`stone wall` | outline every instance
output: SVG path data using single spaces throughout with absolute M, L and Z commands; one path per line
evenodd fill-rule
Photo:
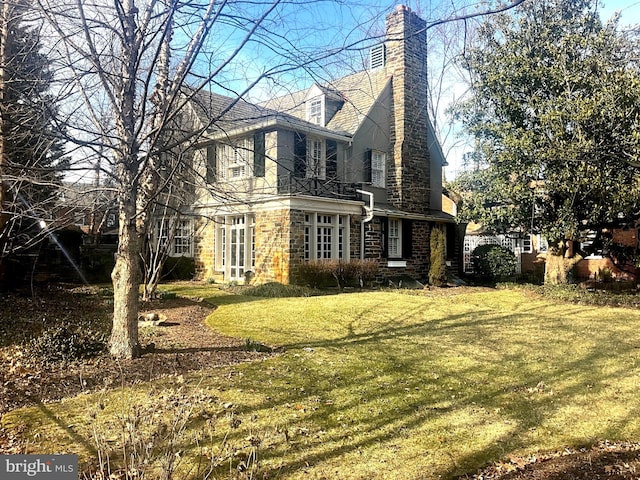
M 383 257 L 383 245 L 381 221 L 380 217 L 376 217 L 370 222 L 365 225 L 365 257 L 369 259 L 378 259 L 379 263 L 379 274 L 377 280 L 380 283 L 385 284 L 387 279 L 399 275 L 407 275 L 424 282 L 428 279 L 428 274 L 430 263 L 430 234 L 432 226 L 429 222 L 423 221 L 414 221 L 411 223 L 412 227 L 412 253 L 411 257 L 402 259 L 406 262 L 406 267 L 389 267 L 387 258 Z
M 274 281 L 286 284 L 290 282 L 290 267 L 292 260 L 292 254 L 290 246 L 292 241 L 292 235 L 290 226 L 295 212 L 285 209 L 280 210 L 270 210 L 258 212 L 255 219 L 255 255 L 254 282 L 259 284 Z
M 215 271 L 214 244 L 215 239 L 216 225 L 214 221 L 203 218 L 198 218 L 195 225 L 194 248 L 195 274 L 195 279 L 200 280 L 207 280 L 211 279 L 222 280 L 221 274 Z

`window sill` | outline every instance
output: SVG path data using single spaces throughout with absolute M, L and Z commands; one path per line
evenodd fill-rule
M 388 260 L 387 265 L 387 267 L 392 268 L 403 268 L 407 266 L 407 264 L 406 260 Z

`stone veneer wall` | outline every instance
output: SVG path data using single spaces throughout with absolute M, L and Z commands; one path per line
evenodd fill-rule
M 214 221 L 202 218 L 196 219 L 195 230 L 196 234 L 194 240 L 195 279 L 199 280 L 218 279 L 222 280 L 222 275 L 215 271 L 214 244 L 215 239 L 216 225 Z
M 291 253 L 290 262 L 290 271 L 289 283 L 296 283 L 299 279 L 298 273 L 299 267 L 304 261 L 304 212 L 299 210 L 290 210 L 291 220 L 290 229 L 291 227 L 290 249 Z
M 389 165 L 388 174 L 389 193 L 392 204 L 401 210 L 418 213 L 427 213 L 430 206 L 430 158 L 427 139 L 428 117 L 426 102 L 427 95 L 426 50 L 426 22 L 405 6 L 400 6 L 386 17 L 386 69 L 392 75 L 394 120 L 391 126 L 391 140 L 393 158 Z
M 375 217 L 373 220 L 365 225 L 365 258 L 376 259 L 379 261 L 379 270 L 377 280 L 380 283 L 385 284 L 387 278 L 399 275 L 408 275 L 423 282 L 427 282 L 430 263 L 430 234 L 432 226 L 429 222 L 423 221 L 412 221 L 412 258 L 406 258 L 407 266 L 398 268 L 388 267 L 388 259 L 382 257 L 382 234 L 380 217 Z
M 287 209 L 258 211 L 255 216 L 255 265 L 253 282 L 259 284 L 274 281 L 286 284 L 290 282 L 290 277 L 292 254 L 290 246 L 292 235 L 291 229 L 292 217 L 296 213 Z

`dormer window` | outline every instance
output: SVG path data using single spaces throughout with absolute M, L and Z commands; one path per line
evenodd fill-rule
M 307 120 L 312 123 L 324 126 L 323 103 L 324 103 L 322 97 L 320 97 L 308 101 L 307 106 Z

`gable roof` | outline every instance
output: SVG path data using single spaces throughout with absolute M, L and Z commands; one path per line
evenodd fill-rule
M 336 139 L 347 140 L 355 133 L 362 122 L 367 116 L 385 88 L 390 83 L 390 78 L 382 68 L 374 71 L 368 70 L 349 75 L 323 85 L 315 84 L 310 88 L 294 92 L 257 104 L 240 99 L 205 91 L 189 91 L 185 92 L 196 115 L 211 138 L 215 139 L 239 134 L 260 128 L 265 128 L 279 125 L 296 131 L 311 132 Z M 306 101 L 309 91 L 314 88 L 326 94 L 329 101 L 339 101 L 343 103 L 325 127 L 320 126 L 307 121 Z
M 201 91 L 188 91 L 189 102 L 209 138 L 216 140 L 246 133 L 259 129 L 279 126 L 306 133 L 315 133 L 326 137 L 344 141 L 349 141 L 349 136 L 309 122 L 302 118 L 259 105 L 250 103 L 245 100 L 226 96 L 211 92 Z
M 330 130 L 353 135 L 366 117 L 386 86 L 390 82 L 390 78 L 382 68 L 375 70 L 365 70 L 336 80 L 323 85 L 316 84 L 322 91 L 331 93 L 331 100 L 338 93 L 344 103 L 326 126 Z M 302 120 L 306 119 L 306 107 L 305 103 L 309 89 L 305 89 L 281 96 L 261 103 L 260 106 L 290 115 Z

